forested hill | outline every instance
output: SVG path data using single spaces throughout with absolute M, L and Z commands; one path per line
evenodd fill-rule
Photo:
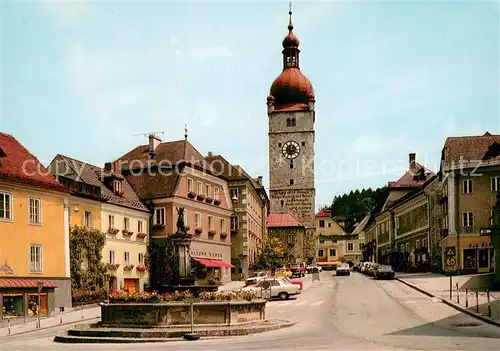
M 347 233 L 351 233 L 355 228 L 354 224 L 361 221 L 377 202 L 381 201 L 387 187 L 385 187 L 374 190 L 370 189 L 355 190 L 341 196 L 335 196 L 330 208 L 333 216 L 338 222 L 344 222 L 344 229 Z

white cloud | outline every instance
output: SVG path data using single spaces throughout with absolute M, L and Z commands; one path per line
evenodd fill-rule
M 79 23 L 87 13 L 88 9 L 86 0 L 69 1 L 71 0 L 47 0 L 40 3 L 49 12 L 59 21 L 62 23 L 70 25 L 75 25 Z

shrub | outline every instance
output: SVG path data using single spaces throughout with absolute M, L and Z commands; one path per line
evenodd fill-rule
M 88 290 L 76 289 L 78 290 L 73 290 L 72 295 L 72 304 L 75 306 L 88 304 L 99 303 L 107 299 L 109 294 L 104 290 Z

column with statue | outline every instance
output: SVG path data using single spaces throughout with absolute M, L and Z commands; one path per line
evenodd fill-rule
M 497 192 L 496 198 L 496 202 L 493 208 L 493 228 L 491 228 L 491 239 L 494 251 L 494 271 L 493 288 L 500 288 L 500 191 Z

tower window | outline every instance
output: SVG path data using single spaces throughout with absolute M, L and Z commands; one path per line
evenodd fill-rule
M 290 169 L 293 169 L 294 168 L 293 161 L 291 161 L 290 165 Z
M 290 179 L 290 185 L 293 185 L 294 184 L 294 180 L 292 179 Z
M 284 200 L 280 200 L 282 201 L 279 203 L 281 203 L 281 207 L 285 206 L 284 205 Z
M 293 118 L 291 120 L 291 126 L 296 126 L 296 120 L 297 119 Z
M 282 145 L 282 143 L 278 143 L 278 147 L 281 147 Z
M 302 146 L 306 146 L 304 145 L 306 144 L 303 140 L 302 145 Z
M 287 127 L 291 126 L 291 119 L 289 118 L 287 118 L 286 123 Z

